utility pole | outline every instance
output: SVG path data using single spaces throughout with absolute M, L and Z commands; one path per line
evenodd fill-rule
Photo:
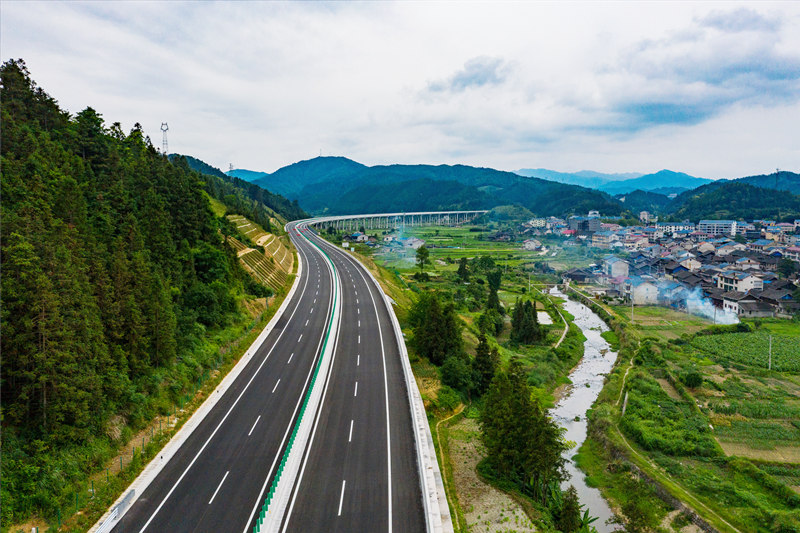
M 769 356 L 768 369 L 771 370 L 772 354 L 772 335 L 770 335 L 769 338 Z
M 634 288 L 631 284 L 630 296 L 631 302 L 631 325 L 635 324 L 634 323 Z

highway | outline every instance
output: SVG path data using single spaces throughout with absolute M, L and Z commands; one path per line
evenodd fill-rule
M 325 381 L 321 407 L 314 414 L 313 431 L 307 447 L 297 452 L 303 454 L 303 466 L 293 486 L 290 503 L 282 525 L 282 531 L 425 531 L 425 524 L 413 432 L 397 342 L 383 298 L 357 262 L 310 232 L 290 223 L 289 231 L 303 265 L 297 289 L 273 330 L 228 389 L 220 392 L 220 399 L 172 457 L 167 458 L 155 478 L 137 498 L 112 531 L 123 532 L 184 532 L 251 531 L 287 446 L 331 326 L 338 319 L 338 328 L 329 372 L 316 377 Z M 337 279 L 341 281 L 341 294 L 333 301 Z

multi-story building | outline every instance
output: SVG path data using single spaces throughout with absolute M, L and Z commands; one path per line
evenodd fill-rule
M 590 234 L 599 231 L 601 227 L 601 222 L 599 218 L 578 216 L 573 216 L 569 218 L 569 229 L 573 230 L 579 234 Z
M 751 273 L 729 270 L 718 273 L 715 277 L 717 287 L 725 291 L 733 291 L 746 292 L 755 289 L 763 289 L 763 280 L 759 277 Z
M 724 235 L 735 236 L 737 229 L 737 222 L 733 220 L 701 220 L 697 227 L 698 231 L 715 236 Z

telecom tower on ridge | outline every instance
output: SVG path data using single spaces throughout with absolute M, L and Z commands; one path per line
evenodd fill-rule
M 162 150 L 164 155 L 168 155 L 168 144 L 167 137 L 168 125 L 166 122 L 162 122 L 161 127 L 162 128 L 160 128 L 163 133 L 162 142 Z

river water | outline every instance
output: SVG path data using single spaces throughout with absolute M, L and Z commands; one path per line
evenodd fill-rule
M 584 355 L 579 364 L 569 375 L 572 384 L 561 399 L 550 412 L 553 419 L 566 430 L 565 438 L 577 445 L 565 452 L 564 456 L 567 460 L 566 469 L 571 478 L 563 484 L 563 488 L 573 485 L 577 490 L 581 504 L 588 508 L 590 515 L 599 518 L 593 524 L 599 533 L 607 533 L 617 529 L 612 525 L 606 525 L 606 521 L 614 515 L 598 489 L 586 485 L 584 473 L 577 468 L 572 458 L 587 437 L 587 426 L 586 413 L 598 396 L 603 386 L 605 375 L 611 371 L 618 354 L 610 349 L 609 343 L 600 336 L 602 332 L 610 329 L 596 314 L 583 304 L 569 299 L 557 288 L 553 288 L 549 294 L 566 300 L 562 307 L 574 317 L 574 322 L 582 331 L 587 340 L 584 344 Z

